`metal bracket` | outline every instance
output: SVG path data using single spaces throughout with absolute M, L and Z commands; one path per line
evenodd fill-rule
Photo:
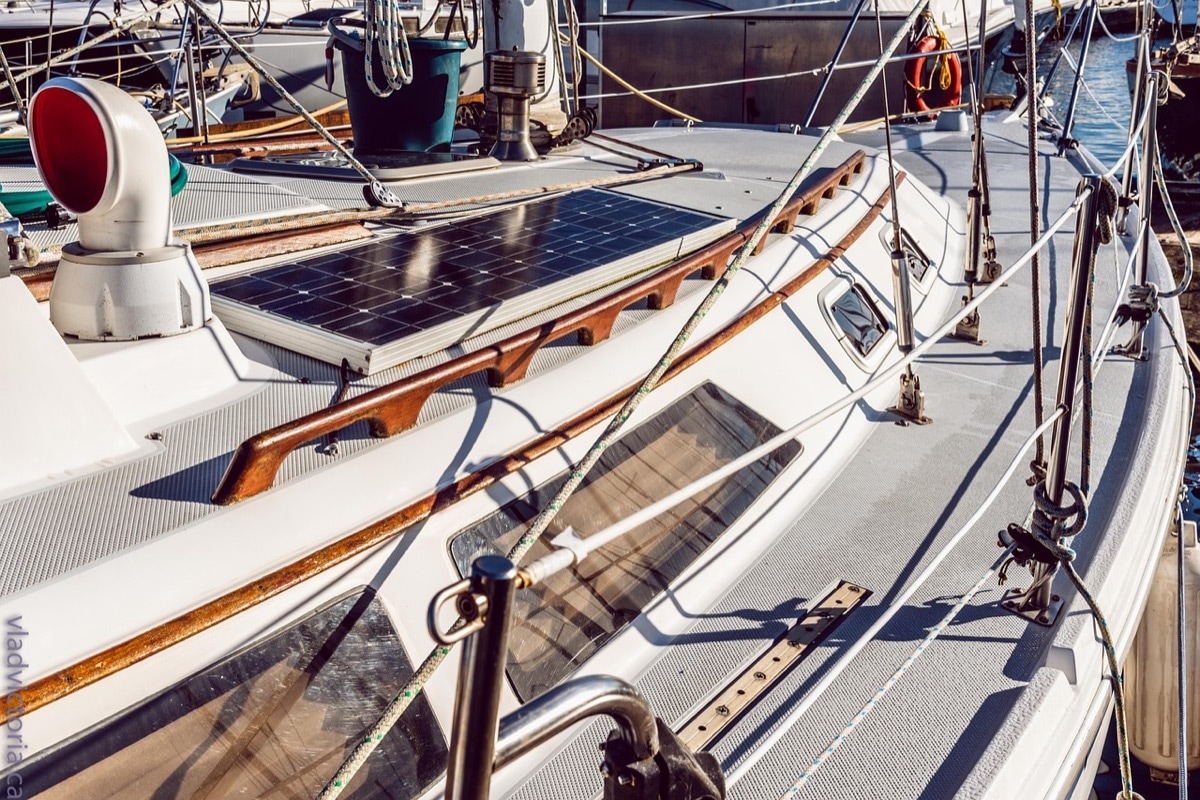
M 1001 607 L 1008 611 L 1037 624 L 1047 627 L 1053 626 L 1064 604 L 1062 597 L 1058 594 L 1051 594 L 1049 606 L 1044 609 L 1038 608 L 1033 602 L 1036 591 L 1032 592 L 1017 587 L 1006 591 L 1001 600 Z
M 1145 323 L 1134 323 L 1134 328 L 1128 341 L 1124 344 L 1115 345 L 1109 349 L 1111 354 L 1126 357 L 1132 360 L 1147 361 L 1148 355 L 1145 350 L 1144 341 Z
M 1003 271 L 1002 265 L 993 257 L 987 257 L 978 273 L 977 283 L 982 284 L 989 284 L 997 280 Z M 989 249 L 994 253 L 995 246 L 993 241 Z
M 981 321 L 979 308 L 960 320 L 955 329 L 953 336 L 958 339 L 969 343 L 982 346 L 987 342 L 980 338 L 980 329 Z M 962 306 L 964 307 L 970 302 L 968 296 L 962 296 Z
M 1053 625 L 1063 605 L 1062 597 L 1052 591 L 1052 583 L 1058 568 L 1058 563 L 1035 535 L 1019 524 L 1014 523 L 999 532 L 998 545 L 1002 547 L 1014 547 L 1011 559 L 1000 571 L 1000 585 L 1004 583 L 1008 566 L 1014 563 L 1018 566 L 1028 568 L 1031 574 L 1031 583 L 1027 589 L 1015 588 L 1006 591 L 1000 602 L 1002 608 L 1039 625 L 1048 626 Z M 1041 512 L 1035 512 L 1034 526 L 1047 524 L 1047 520 L 1038 516 Z
M 901 424 L 914 423 L 920 425 L 930 424 L 934 421 L 925 415 L 925 398 L 920 386 L 919 376 L 911 373 L 900 373 L 900 389 L 896 405 L 887 409 L 903 419 L 897 421 Z

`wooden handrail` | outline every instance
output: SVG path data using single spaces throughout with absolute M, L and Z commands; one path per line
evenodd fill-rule
M 30 683 L 20 690 L 22 705 L 1 710 L 0 725 L 17 716 L 24 715 L 116 673 L 212 627 L 402 533 L 405 529 L 501 480 L 612 416 L 636 387 L 630 386 L 525 446 L 371 524 L 224 595 L 65 668 Z M 759 320 L 829 268 L 869 228 L 890 201 L 891 190 L 887 189 L 841 241 L 796 277 L 728 325 L 684 353 L 664 374 L 662 383 L 671 380 Z M 904 180 L 904 173 L 897 174 L 896 186 Z
M 764 210 L 718 241 L 621 290 L 539 326 L 518 333 L 502 341 L 257 434 L 239 445 L 212 496 L 213 503 L 226 506 L 269 490 L 286 457 L 299 446 L 366 420 L 373 437 L 389 437 L 414 426 L 426 401 L 440 388 L 483 371 L 492 387 L 502 387 L 523 378 L 535 354 L 548 343 L 574 333 L 580 344 L 590 345 L 607 339 L 620 312 L 634 303 L 647 299 L 652 310 L 671 306 L 685 278 L 699 271 L 704 278 L 712 280 L 761 221 Z M 822 200 L 830 198 L 863 169 L 865 154 L 861 149 L 792 199 L 781 214 L 773 230 L 790 233 L 799 214 L 813 215 Z

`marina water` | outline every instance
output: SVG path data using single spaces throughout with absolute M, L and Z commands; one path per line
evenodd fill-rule
M 1091 41 L 1076 109 L 1073 135 L 1089 149 L 1106 167 L 1114 163 L 1121 155 L 1127 143 L 1131 100 L 1127 80 L 1126 61 L 1134 56 L 1135 44 L 1132 33 L 1114 33 L 1108 36 L 1097 20 L 1095 35 Z M 1061 120 L 1065 118 L 1075 73 L 1064 58 L 1047 89 L 1055 101 L 1054 114 Z M 1054 43 L 1045 43 L 1038 65 L 1044 75 L 1049 68 L 1058 49 Z M 1079 32 L 1068 51 L 1078 61 L 1081 49 Z

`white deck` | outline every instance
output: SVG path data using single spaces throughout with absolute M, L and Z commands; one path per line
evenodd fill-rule
M 900 427 L 883 411 L 896 397 L 891 383 L 801 436 L 805 454 L 648 610 L 581 670 L 632 678 L 665 720 L 680 724 L 838 579 L 870 588 L 868 602 L 741 719 L 712 749 L 733 779 L 730 798 L 781 797 L 1000 554 L 994 532 L 1025 517 L 1031 500 L 1023 466 L 988 513 L 860 655 L 843 668 L 833 666 L 978 508 L 1032 429 L 1028 275 L 1025 270 L 983 307 L 985 347 L 945 341 L 916 363 L 934 425 Z M 271 492 L 224 510 L 206 501 L 237 443 L 256 432 L 329 404 L 337 389 L 336 369 L 275 346 L 239 340 L 255 368 L 253 382 L 215 408 L 157 417 L 133 431 L 161 433 L 152 453 L 8 498 L 0 506 L 0 619 L 21 613 L 29 629 L 30 679 L 62 667 L 274 569 L 473 471 L 647 372 L 708 286 L 697 279 L 669 310 L 623 312 L 611 339 L 590 349 L 567 345 L 542 351 L 525 381 L 494 392 L 479 378 L 441 392 L 426 406 L 419 428 L 386 441 L 369 440 L 360 424 L 342 433 L 341 454 L 332 458 L 310 443 L 290 457 Z M 797 797 L 1046 797 L 1067 795 L 1105 706 L 1100 653 L 1084 604 L 1059 578 L 1068 606 L 1055 628 L 1042 629 L 997 608 L 1000 589 L 990 580 Z M 24 719 L 31 754 L 119 711 L 142 694 L 168 685 L 357 585 L 377 587 L 412 661 L 419 662 L 431 646 L 423 616 L 432 593 L 458 578 L 447 556 L 447 538 L 513 496 L 561 471 L 590 444 L 591 432 L 489 489 L 452 506 L 379 548 Z M 1122 649 L 1128 646 L 1174 493 L 1139 487 L 1173 487 L 1179 479 L 1187 428 L 1182 368 L 1160 323 L 1148 332 L 1149 362 L 1109 359 L 1097 382 L 1092 502 L 1076 565 L 1097 592 Z M 892 289 L 881 218 L 832 269 L 747 331 L 650 396 L 640 420 L 709 379 L 784 429 L 866 382 L 896 358 L 894 350 L 863 365 L 844 349 L 820 311 L 822 294 L 849 275 L 867 284 L 890 317 Z M 665 129 L 636 134 L 640 144 L 704 162 L 706 171 L 623 188 L 631 194 L 744 218 L 772 200 L 814 140 L 772 133 Z M 958 306 L 964 217 L 938 195 L 965 199 L 970 165 L 969 135 L 901 130 L 897 161 L 912 177 L 901 185 L 901 221 L 940 266 L 916 295 L 918 335 L 926 336 Z M 780 236 L 735 279 L 697 335 L 710 334 L 838 243 L 888 185 L 884 162 L 869 157 L 866 172 L 790 235 Z M 588 798 L 599 791 L 597 743 L 609 727 L 599 722 L 565 745 L 548 748 L 497 776 L 498 788 L 520 798 Z M 990 125 L 989 158 L 1000 259 L 1007 267 L 1028 244 L 1021 126 Z M 600 157 L 403 187 L 405 199 L 425 199 L 569 180 L 613 170 Z M 1044 260 L 1048 396 L 1053 394 L 1071 245 L 1069 225 Z M 1043 205 L 1050 220 L 1071 202 L 1080 172 L 1046 148 Z M 1102 322 L 1116 301 L 1114 258 L 1123 265 L 1124 241 L 1098 258 L 1096 316 Z M 450 717 L 454 665 L 446 665 L 427 687 L 442 723 Z M 354 383 L 356 393 L 449 357 L 442 352 Z M 882 134 L 864 134 L 830 148 L 821 165 L 837 164 L 862 144 L 882 147 Z M 516 323 L 468 343 L 479 348 L 524 325 Z M 1171 283 L 1158 250 L 1151 281 Z M 819 697 L 808 693 L 836 668 L 838 679 Z

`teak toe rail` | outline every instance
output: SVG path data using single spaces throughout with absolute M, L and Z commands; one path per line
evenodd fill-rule
M 367 421 L 373 437 L 389 437 L 414 426 L 426 401 L 439 389 L 476 373 L 486 372 L 490 386 L 502 387 L 523 378 L 535 354 L 548 343 L 574 333 L 582 345 L 592 345 L 608 338 L 619 314 L 631 305 L 646 299 L 651 309 L 662 309 L 672 305 L 684 280 L 699 271 L 704 279 L 713 280 L 762 219 L 765 210 L 743 222 L 735 231 L 637 282 L 556 319 L 514 335 L 499 342 L 250 437 L 238 447 L 211 499 L 215 504 L 228 505 L 269 490 L 284 460 L 294 449 L 360 421 Z M 790 234 L 799 214 L 814 215 L 822 200 L 832 198 L 839 187 L 849 185 L 852 176 L 863 171 L 865 154 L 860 150 L 795 196 L 785 207 L 772 231 Z
M 403 533 L 413 525 L 488 487 L 616 414 L 635 386 L 630 386 L 533 440 L 521 448 L 396 511 L 255 580 L 65 668 L 26 684 L 20 692 L 23 704 L 20 708 L 0 708 L 0 724 L 38 709 L 116 673 L 235 616 Z M 887 188 L 841 241 L 789 282 L 720 330 L 681 355 L 663 375 L 663 383 L 671 380 L 763 318 L 828 269 L 868 230 L 890 201 L 891 190 Z M 897 173 L 896 186 L 902 183 L 906 174 Z

